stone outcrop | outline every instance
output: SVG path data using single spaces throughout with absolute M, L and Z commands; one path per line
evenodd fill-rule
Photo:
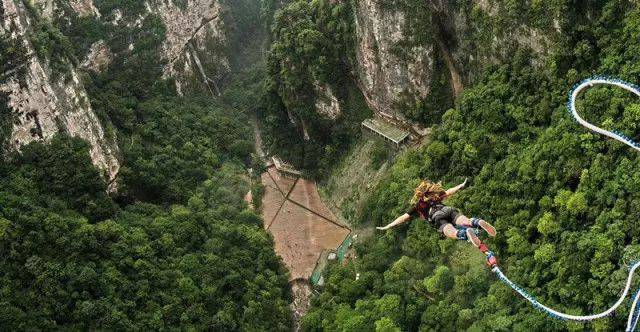
M 89 16 L 93 15 L 100 16 L 98 9 L 94 6 L 93 0 L 33 0 L 32 3 L 40 10 L 42 15 L 47 18 L 53 18 L 58 9 L 63 5 L 68 7 L 79 16 L 82 17 Z
M 80 17 L 86 16 L 95 15 L 99 17 L 100 15 L 99 10 L 93 5 L 93 0 L 68 0 L 70 6 Z
M 3 20 L 0 25 L 0 35 L 16 39 L 23 43 L 28 55 L 24 77 L 10 76 L 6 83 L 0 86 L 0 91 L 9 95 L 9 105 L 15 112 L 14 124 L 9 148 L 19 150 L 21 146 L 33 141 L 46 141 L 59 132 L 64 132 L 72 136 L 82 138 L 90 144 L 90 153 L 93 163 L 104 172 L 112 190 L 115 190 L 115 181 L 120 165 L 117 157 L 118 148 L 114 137 L 106 134 L 91 106 L 86 92 L 75 69 L 69 63 L 68 71 L 62 75 L 54 75 L 46 59 L 40 59 L 34 55 L 34 51 L 27 35 L 32 27 L 33 19 L 28 13 L 22 2 L 9 0 L 1 0 L 4 13 Z
M 102 40 L 101 40 L 92 44 L 92 45 L 87 56 L 81 65 L 81 68 L 92 71 L 97 72 L 101 72 L 109 66 L 113 59 L 113 55 L 107 44 Z
M 323 85 L 315 84 L 316 100 L 315 107 L 317 112 L 323 116 L 329 119 L 334 120 L 342 114 L 340 104 L 331 87 L 327 85 Z
M 46 141 L 60 131 L 85 140 L 91 145 L 91 158 L 94 164 L 103 171 L 113 191 L 116 187 L 115 181 L 120 165 L 118 158 L 119 152 L 114 133 L 106 131 L 93 110 L 86 91 L 80 79 L 79 70 L 100 72 L 106 69 L 117 55 L 112 52 L 104 41 L 95 42 L 81 60 L 78 69 L 70 63 L 64 73 L 53 73 L 49 63 L 50 59 L 41 59 L 36 56 L 28 37 L 35 23 L 24 2 L 16 0 L 0 0 L 2 5 L 0 28 L 0 36 L 10 37 L 23 43 L 29 54 L 29 60 L 23 65 L 26 70 L 24 75 L 10 77 L 0 88 L 0 92 L 9 94 L 9 105 L 16 115 L 9 148 L 19 150 L 21 146 L 33 141 Z M 149 0 L 145 2 L 144 12 L 128 19 L 118 7 L 111 13 L 100 13 L 93 0 L 34 0 L 33 4 L 44 18 L 54 21 L 63 15 L 76 14 L 80 16 L 108 17 L 110 24 L 132 27 L 140 26 L 146 15 L 153 14 L 161 18 L 166 28 L 166 38 L 159 56 L 167 61 L 164 76 L 174 78 L 179 93 L 188 85 L 200 85 L 192 88 L 208 90 L 212 94 L 219 94 L 218 81 L 231 70 L 226 52 L 227 38 L 223 18 L 224 8 L 218 0 L 190 0 L 178 2 L 171 0 Z
M 166 27 L 166 39 L 163 49 L 163 57 L 169 62 L 165 69 L 165 76 L 175 78 L 178 92 L 181 92 L 182 88 L 194 75 L 203 82 L 207 90 L 214 95 L 219 94 L 218 83 L 222 77 L 230 71 L 229 60 L 223 51 L 228 45 L 225 23 L 222 16 L 224 9 L 218 0 L 196 0 L 187 2 L 186 7 L 181 8 L 172 1 L 152 1 L 149 9 L 161 17 Z
M 383 8 L 383 0 L 357 0 L 355 20 L 357 43 L 356 48 L 357 76 L 360 83 L 360 87 L 368 104 L 376 113 L 388 115 L 400 120 L 405 119 L 398 107 L 403 95 L 412 96 L 421 99 L 427 97 L 430 91 L 430 84 L 433 68 L 434 45 L 416 45 L 404 50 L 402 56 L 393 50 L 406 38 L 405 25 L 406 16 L 405 12 Z

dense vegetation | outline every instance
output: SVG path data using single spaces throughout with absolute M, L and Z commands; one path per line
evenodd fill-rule
M 159 16 L 145 13 L 143 1 L 95 1 L 102 18 L 78 16 L 60 0 L 52 22 L 47 21 L 25 0 L 35 24 L 28 37 L 37 57 L 47 60 L 53 73 L 63 73 L 82 58 L 93 43 L 103 39 L 114 57 L 103 72 L 82 74 L 93 107 L 110 136 L 117 139 L 122 161 L 118 193 L 110 196 L 103 178 L 90 162 L 87 142 L 59 134 L 47 144 L 31 143 L 19 153 L 5 153 L 0 168 L 0 327 L 9 330 L 40 329 L 151 330 L 290 330 L 288 277 L 258 216 L 249 210 L 241 197 L 250 189 L 246 168 L 262 165 L 249 154 L 253 149 L 250 111 L 258 111 L 268 149 L 318 177 L 324 176 L 358 136 L 360 121 L 370 113 L 351 75 L 354 65 L 354 1 L 306 0 L 222 1 L 231 9 L 222 16 L 237 23 L 230 27 L 234 73 L 223 81 L 223 97 L 214 100 L 196 85 L 182 98 L 162 75 L 164 61 L 159 57 L 166 30 Z M 639 156 L 622 145 L 584 131 L 565 112 L 566 93 L 574 83 L 594 73 L 614 75 L 633 82 L 640 82 L 640 7 L 624 0 L 495 1 L 490 1 L 499 15 L 493 15 L 466 0 L 451 5 L 469 25 L 456 27 L 466 39 L 445 41 L 466 56 L 460 60 L 470 84 L 453 108 L 443 113 L 439 107 L 452 105 L 447 72 L 440 54 L 435 56 L 431 97 L 416 103 L 408 95 L 404 115 L 425 125 L 437 124 L 427 145 L 402 153 L 353 220 L 364 227 L 385 224 L 406 210 L 413 187 L 424 177 L 452 185 L 469 176 L 470 186 L 449 202 L 471 216 L 481 216 L 496 225 L 500 236 L 489 242 L 506 274 L 555 308 L 577 314 L 601 310 L 612 303 L 624 283 L 628 263 L 640 256 L 640 232 L 633 225 L 640 216 Z M 534 309 L 500 283 L 484 265 L 482 256 L 467 244 L 444 239 L 426 222 L 414 222 L 385 233 L 378 233 L 355 246 L 356 258 L 344 264 L 330 264 L 324 285 L 301 325 L 307 331 L 490 330 L 622 330 L 624 314 L 585 325 L 552 320 Z M 640 140 L 640 103 L 626 92 L 608 88 L 595 88 L 584 94 L 579 105 L 589 120 Z M 434 37 L 453 38 L 434 7 L 435 1 L 401 0 L 383 2 L 388 10 L 404 10 L 409 38 L 398 44 L 395 53 L 419 43 L 435 43 Z M 27 53 L 18 42 L 0 37 L 1 72 L 18 76 Z M 335 121 L 317 113 L 314 106 L 327 87 L 337 96 L 343 112 Z M 12 125 L 9 108 L 0 106 L 0 145 L 4 145 Z M 382 144 L 373 147 L 371 164 L 377 168 L 391 158 Z M 529 27 L 546 37 L 525 46 L 517 41 Z M 263 37 L 272 42 L 266 64 L 245 65 L 260 60 Z M 118 8 L 125 22 L 144 16 L 139 24 L 111 24 Z M 188 1 L 174 1 L 184 11 Z M 0 105 L 6 105 L 7 95 L 0 94 Z M 260 29 L 270 27 L 268 37 Z
M 90 161 L 88 143 L 59 134 L 47 144 L 33 143 L 23 147 L 20 153 L 7 153 L 0 168 L 0 325 L 5 330 L 43 329 L 140 330 L 178 329 L 235 331 L 256 330 L 289 330 L 291 325 L 290 300 L 287 272 L 273 250 L 273 239 L 263 230 L 261 217 L 248 210 L 242 196 L 250 189 L 246 169 L 250 162 L 253 143 L 244 96 L 236 84 L 218 101 L 196 91 L 182 98 L 173 90 L 171 81 L 162 79 L 162 60 L 159 54 L 166 29 L 157 15 L 147 15 L 140 25 L 107 25 L 92 16 L 81 18 L 63 6 L 57 8 L 67 12 L 55 22 L 41 21 L 30 40 L 38 47 L 38 56 L 67 65 L 74 64 L 72 58 L 84 55 L 93 42 L 103 38 L 113 53 L 113 62 L 101 73 L 85 73 L 83 79 L 93 107 L 111 135 L 116 137 L 121 152 L 122 166 L 118 179 L 118 194 L 108 195 L 104 179 Z M 136 18 L 145 9 L 139 1 L 96 1 L 100 13 L 110 17 L 114 8 L 122 9 L 125 19 Z M 15 59 L 15 49 L 2 48 L 0 56 Z M 11 125 L 10 117 L 2 117 L 2 137 Z M 2 107 L 2 116 L 11 112 Z
M 568 91 L 576 82 L 595 73 L 614 75 L 633 82 L 640 80 L 637 56 L 640 28 L 640 8 L 625 1 L 590 1 L 578 4 L 568 1 L 555 1 L 549 10 L 562 10 L 568 17 L 559 22 L 564 30 L 553 43 L 544 65 L 532 66 L 533 53 L 515 45 L 505 51 L 509 64 L 489 66 L 480 72 L 474 85 L 467 89 L 455 109 L 447 111 L 428 145 L 409 151 L 396 161 L 387 177 L 374 192 L 358 221 L 384 225 L 406 209 L 412 190 L 421 178 L 440 179 L 451 186 L 467 176 L 472 179 L 471 186 L 449 202 L 472 216 L 481 216 L 493 222 L 499 230 L 498 238 L 488 242 L 501 259 L 501 266 L 512 279 L 537 295 L 539 300 L 563 311 L 580 314 L 602 311 L 614 302 L 625 282 L 628 264 L 640 255 L 640 233 L 634 225 L 640 214 L 638 155 L 624 145 L 587 132 L 570 118 L 565 105 Z M 482 264 L 482 259 L 465 244 L 442 239 L 428 223 L 414 222 L 391 231 L 379 234 L 356 247 L 357 260 L 343 266 L 333 264 L 327 277 L 327 285 L 303 321 L 305 330 L 501 330 L 623 330 L 625 309 L 619 315 L 587 324 L 568 323 L 551 319 L 537 311 L 502 284 Z M 584 94 L 578 106 L 590 121 L 639 140 L 640 102 L 626 92 L 608 88 L 593 88 Z M 518 20 L 535 20 L 542 26 L 548 21 L 547 12 L 539 9 L 534 1 L 529 8 L 512 8 Z M 502 5 L 528 6 L 505 0 Z
M 0 323 L 8 330 L 64 328 L 69 329 L 154 329 L 177 328 L 244 330 L 249 328 L 286 330 L 289 323 L 286 273 L 273 252 L 271 238 L 262 230 L 260 217 L 247 210 L 242 198 L 248 187 L 241 166 L 228 162 L 199 187 L 184 205 L 174 205 L 167 209 L 156 205 L 141 203 L 120 207 L 106 195 L 106 185 L 88 158 L 88 146 L 82 141 L 59 136 L 48 145 L 34 144 L 24 147 L 22 155 L 14 155 L 0 168 L 0 246 L 1 258 Z
M 351 63 L 355 59 L 354 50 L 353 14 L 351 5 L 347 2 L 317 1 L 298 1 L 290 2 L 275 12 L 271 36 L 272 42 L 268 60 L 269 75 L 265 83 L 264 105 L 260 112 L 266 133 L 266 143 L 271 150 L 281 155 L 287 160 L 315 175 L 324 174 L 358 134 L 360 122 L 371 114 L 350 75 Z M 343 112 L 336 120 L 317 113 L 315 106 L 317 100 L 328 87 L 340 99 Z M 265 8 L 273 10 L 274 6 L 267 6 L 270 2 L 265 0 Z

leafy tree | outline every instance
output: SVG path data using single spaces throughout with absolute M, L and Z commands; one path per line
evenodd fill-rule
M 119 193 L 110 198 L 104 178 L 91 162 L 88 143 L 60 134 L 46 143 L 35 142 L 21 148 L 20 152 L 4 153 L 0 169 L 0 326 L 7 330 L 216 330 L 233 331 L 262 330 L 289 331 L 292 325 L 287 271 L 273 249 L 273 240 L 263 228 L 261 218 L 248 209 L 243 197 L 250 187 L 245 173 L 253 146 L 247 104 L 214 101 L 195 92 L 182 98 L 173 91 L 171 81 L 162 78 L 162 63 L 159 52 L 165 40 L 165 29 L 159 17 L 149 14 L 136 25 L 97 24 L 96 17 L 63 16 L 55 22 L 37 21 L 32 43 L 54 66 L 58 58 L 65 65 L 95 41 L 103 38 L 115 56 L 105 72 L 82 75 L 91 103 L 109 134 L 119 141 L 122 167 L 118 179 Z M 95 3 L 103 17 L 110 21 L 116 8 L 122 11 L 126 19 L 136 19 L 146 10 L 141 2 L 100 1 Z M 22 51 L 4 37 L 0 42 L 0 54 L 5 70 L 18 70 Z M 12 122 L 7 116 L 0 126 L 3 145 L 11 129 Z M 56 3 L 56 10 L 66 10 L 65 5 Z M 0 113 L 10 115 L 10 109 L 1 108 Z
M 614 75 L 636 82 L 638 63 L 633 51 L 638 45 L 637 33 L 640 9 L 629 1 L 608 1 L 589 1 L 579 5 L 569 1 L 556 1 L 544 6 L 536 2 L 494 1 L 504 25 L 544 26 L 555 13 L 562 12 L 562 36 L 552 34 L 551 53 L 542 60 L 550 66 L 531 66 L 531 51 L 516 46 L 507 49 L 509 62 L 485 66 L 473 84 L 469 86 L 454 108 L 445 113 L 426 146 L 402 154 L 368 200 L 361 217 L 353 222 L 386 224 L 405 211 L 413 188 L 421 178 L 444 181 L 445 185 L 457 183 L 467 176 L 471 179 L 470 186 L 448 202 L 471 216 L 480 216 L 494 223 L 500 236 L 487 242 L 500 258 L 501 269 L 515 282 L 535 294 L 539 301 L 559 310 L 579 314 L 603 311 L 617 299 L 626 279 L 628 262 L 636 259 L 636 247 L 640 233 L 632 226 L 639 215 L 640 201 L 635 189 L 640 184 L 637 169 L 639 155 L 615 141 L 587 132 L 566 113 L 567 92 L 578 80 L 595 72 Z M 549 319 L 497 280 L 483 264 L 483 256 L 472 247 L 439 237 L 430 225 L 416 221 L 383 234 L 379 233 L 355 247 L 358 259 L 347 267 L 331 266 L 326 277 L 329 281 L 313 304 L 306 329 L 329 328 L 323 323 L 336 321 L 339 313 L 351 313 L 366 316 L 376 313 L 373 302 L 386 296 L 400 296 L 400 305 L 394 312 L 406 313 L 403 318 L 390 318 L 400 330 L 622 330 L 626 320 L 614 317 L 583 325 Z M 580 96 L 577 105 L 587 120 L 634 138 L 640 137 L 636 122 L 637 100 L 628 92 L 608 87 L 593 87 Z M 358 271 L 364 289 L 354 293 L 358 298 L 341 296 L 342 289 L 353 287 L 354 279 L 347 269 Z M 493 26 L 493 19 L 477 15 L 479 26 Z M 364 279 L 369 275 L 384 280 L 377 282 Z

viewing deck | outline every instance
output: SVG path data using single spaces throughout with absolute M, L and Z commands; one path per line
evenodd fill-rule
M 381 119 L 375 118 L 367 119 L 362 122 L 362 127 L 367 129 L 367 130 L 385 138 L 386 140 L 391 142 L 397 146 L 399 146 L 408 140 L 410 135 L 408 132 L 388 122 Z
M 290 165 L 286 163 L 279 158 L 275 156 L 272 159 L 273 164 L 278 172 L 282 173 L 283 175 L 296 178 L 301 176 L 301 172 L 300 172 L 296 170 Z

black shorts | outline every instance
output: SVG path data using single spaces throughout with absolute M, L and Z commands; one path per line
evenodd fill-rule
M 430 219 L 433 224 L 438 227 L 438 231 L 442 233 L 444 228 L 447 224 L 451 224 L 455 227 L 455 222 L 459 216 L 459 212 L 454 208 L 447 206 L 440 205 L 435 207 L 431 208 L 430 215 Z
M 437 227 L 439 232 L 443 232 L 444 227 L 448 224 L 455 226 L 455 221 L 460 215 L 458 211 L 454 208 L 440 204 L 434 206 L 430 208 L 429 212 L 429 220 Z M 421 214 L 418 212 L 416 207 L 414 207 L 406 212 L 412 217 L 417 217 Z M 427 211 L 422 212 L 427 214 Z

